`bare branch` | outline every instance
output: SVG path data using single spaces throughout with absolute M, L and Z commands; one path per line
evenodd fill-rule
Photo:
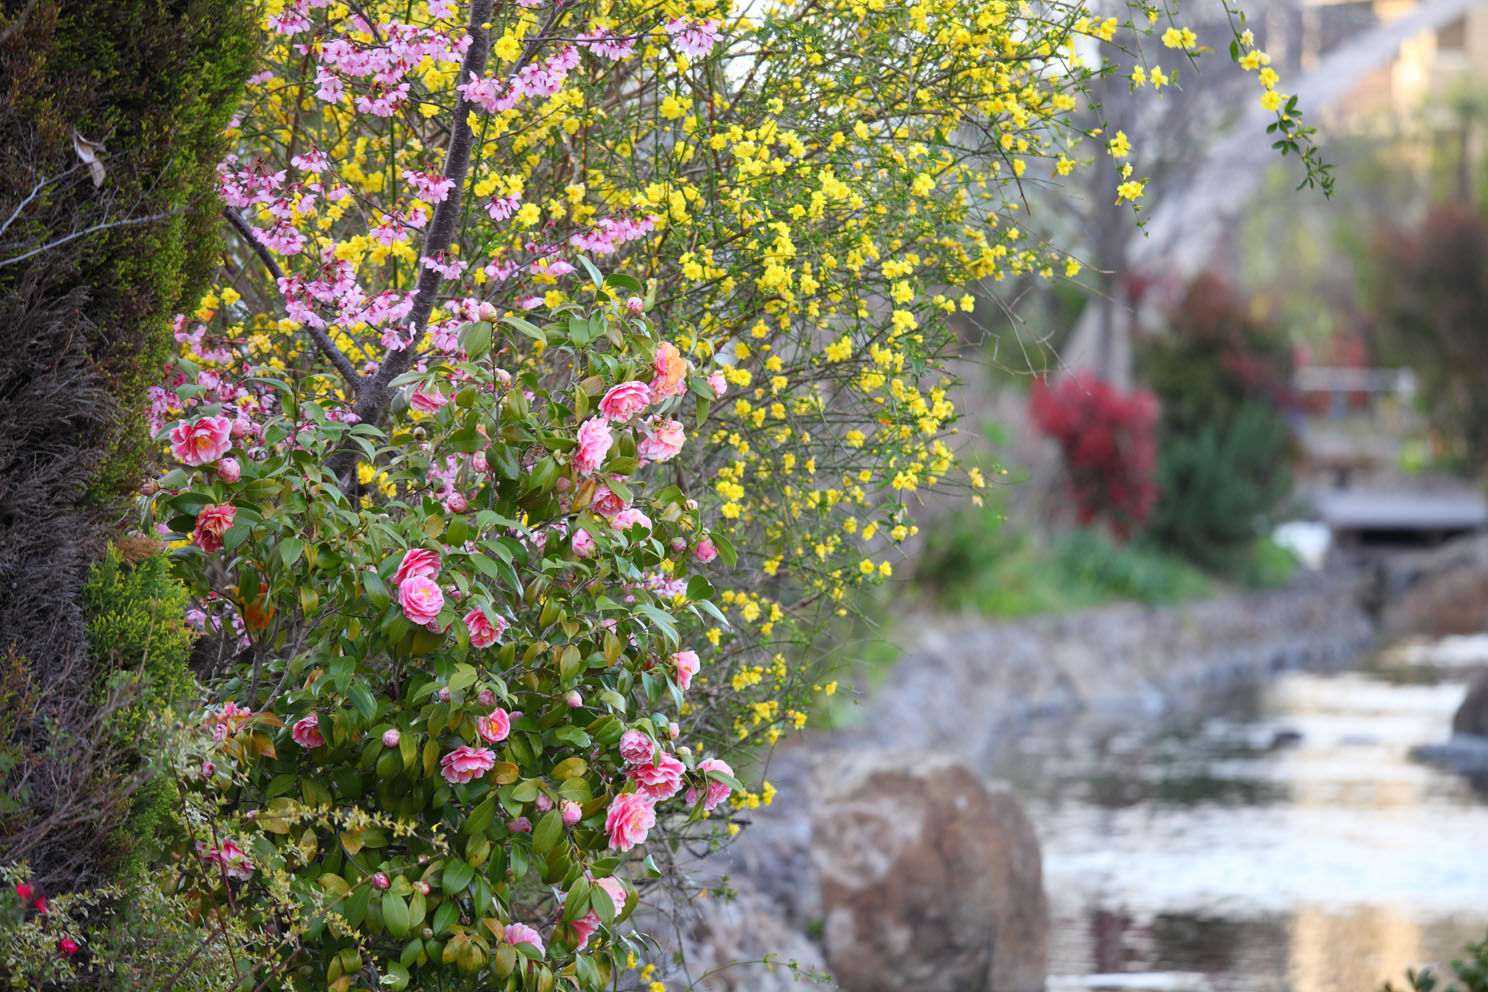
M 323 330 L 307 323 L 305 329 L 317 347 L 332 363 L 345 379 L 355 395 L 360 395 L 364 381 L 349 358 L 343 353 Z M 285 277 L 282 267 L 267 249 L 254 235 L 253 228 L 232 208 L 224 206 L 222 213 L 233 229 L 263 262 L 276 283 Z
M 171 211 L 108 222 L 103 222 L 46 243 L 20 255 L 0 259 L 0 267 L 9 266 L 60 247 L 65 244 L 88 235 L 107 230 L 156 222 L 185 212 L 188 208 L 182 207 Z

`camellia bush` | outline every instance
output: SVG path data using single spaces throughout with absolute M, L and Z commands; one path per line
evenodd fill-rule
M 1133 157 L 1141 136 L 1111 138 L 1073 123 L 1105 47 L 1161 40 L 1131 89 L 1166 86 L 1205 50 L 1170 9 L 1133 4 L 1117 18 L 1073 4 L 1038 13 L 1006 3 L 809 0 L 736 11 L 724 0 L 353 3 L 300 0 L 265 5 L 266 59 L 230 132 L 237 147 L 218 170 L 225 218 L 238 239 L 213 290 L 174 327 L 182 351 L 150 398 L 155 435 L 172 466 L 146 488 L 146 526 L 166 540 L 191 595 L 208 704 L 166 764 L 181 800 L 158 851 L 160 886 L 206 934 L 193 980 L 242 989 L 601 989 L 646 953 L 627 925 L 644 885 L 672 877 L 679 843 L 715 844 L 738 830 L 733 815 L 771 799 L 734 775 L 755 749 L 798 727 L 835 684 L 816 672 L 807 649 L 860 584 L 886 580 L 922 490 L 982 482 L 954 466 L 948 319 L 1009 274 L 1077 275 L 1080 266 L 1028 227 L 1021 184 L 1058 182 L 1090 154 Z M 1278 93 L 1236 10 L 1230 55 L 1256 71 L 1282 147 L 1321 169 L 1294 104 Z M 1145 182 L 1127 161 L 1113 196 L 1139 210 Z M 94 949 L 82 934 L 61 964 L 63 981 L 86 971 Z

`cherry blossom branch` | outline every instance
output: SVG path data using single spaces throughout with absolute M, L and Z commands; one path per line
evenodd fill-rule
M 442 275 L 436 269 L 425 266 L 420 273 L 410 314 L 410 339 L 403 348 L 387 354 L 374 373 L 364 380 L 353 410 L 361 422 L 375 424 L 385 413 L 391 399 L 390 382 L 412 366 L 433 310 Z M 437 258 L 448 248 L 458 221 L 473 140 L 469 120 L 476 106 L 458 89 L 450 139 L 442 176 L 452 182 L 448 194 L 435 207 L 419 258 Z M 489 22 L 492 16 L 493 0 L 472 0 L 467 31 L 470 41 L 461 65 L 459 80 L 463 82 L 483 73 L 489 53 Z M 328 467 L 342 479 L 343 489 L 353 485 L 356 448 L 342 448 L 328 461 Z
M 354 395 L 359 395 L 363 387 L 363 378 L 358 375 L 352 362 L 335 344 L 324 330 L 307 323 L 305 329 L 317 347 L 333 364 L 346 380 Z M 222 213 L 234 230 L 262 261 L 277 284 L 286 275 L 277 261 L 264 245 L 255 238 L 253 228 L 232 208 L 224 206 Z

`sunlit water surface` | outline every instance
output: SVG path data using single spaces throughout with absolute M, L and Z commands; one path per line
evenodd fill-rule
M 1113 988 L 1197 992 L 1371 992 L 1412 965 L 1448 962 L 1464 944 L 1488 933 L 1488 802 L 1460 778 L 1410 761 L 1411 745 L 1442 740 L 1466 688 L 1461 681 L 1434 682 L 1415 669 L 1329 674 L 1287 673 L 1268 686 L 1213 702 L 1205 711 L 1133 731 L 1128 717 L 1117 732 L 1086 723 L 1037 730 L 1011 746 L 990 771 L 1021 789 L 1043 844 L 1045 882 L 1050 902 L 1050 990 Z

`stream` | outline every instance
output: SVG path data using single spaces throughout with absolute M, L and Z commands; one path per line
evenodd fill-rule
M 1375 992 L 1387 978 L 1402 983 L 1406 967 L 1446 963 L 1488 932 L 1488 798 L 1452 774 L 1416 763 L 1406 756 L 1410 746 L 1442 740 L 1465 690 L 1464 674 L 1374 663 L 1358 670 L 1330 673 L 1291 672 L 1253 690 L 1237 692 L 1176 717 L 1152 718 L 1137 730 L 1129 717 L 1104 727 L 1098 718 L 1033 728 L 986 769 L 1019 790 L 1041 839 L 1051 920 L 1049 940 L 1049 992 L 1104 989 L 1178 992 Z

